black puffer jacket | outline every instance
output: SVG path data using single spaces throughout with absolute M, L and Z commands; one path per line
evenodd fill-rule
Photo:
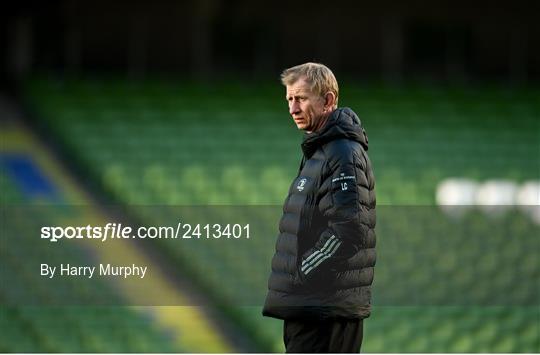
M 367 318 L 371 310 L 371 287 L 376 257 L 375 250 L 375 206 L 374 177 L 367 153 L 368 139 L 357 115 L 348 108 L 340 108 L 334 111 L 321 131 L 305 135 L 302 145 L 304 156 L 297 178 L 293 181 L 283 208 L 283 215 L 280 222 L 275 254 L 272 260 L 272 270 L 268 284 L 269 289 L 262 315 L 284 319 L 335 318 Z

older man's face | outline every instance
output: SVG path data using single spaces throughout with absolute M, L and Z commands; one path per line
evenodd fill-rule
M 294 84 L 286 86 L 286 100 L 288 101 L 289 111 L 298 129 L 310 132 L 317 130 L 321 122 L 325 118 L 324 103 L 324 99 L 311 91 L 310 86 L 304 79 L 299 79 Z

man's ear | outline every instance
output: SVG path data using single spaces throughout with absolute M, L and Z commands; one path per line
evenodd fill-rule
M 329 109 L 333 108 L 336 104 L 336 97 L 334 93 L 330 91 L 326 93 L 324 97 L 325 99 L 325 105 L 324 103 L 325 108 Z

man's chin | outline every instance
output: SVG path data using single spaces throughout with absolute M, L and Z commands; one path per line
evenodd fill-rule
M 309 126 L 305 123 L 296 123 L 297 128 L 300 130 L 306 130 L 308 127 Z

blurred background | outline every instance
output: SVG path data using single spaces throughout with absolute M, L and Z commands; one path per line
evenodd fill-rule
M 358 112 L 369 137 L 369 154 L 375 168 L 378 209 L 378 263 L 376 267 L 372 316 L 366 321 L 362 352 L 540 352 L 540 48 L 539 3 L 534 1 L 395 1 L 267 2 L 205 0 L 197 1 L 51 1 L 11 2 L 0 15 L 0 189 L 2 217 L 0 260 L 0 352 L 281 352 L 281 322 L 260 316 L 276 236 L 280 207 L 301 160 L 300 135 L 289 116 L 279 75 L 283 69 L 308 61 L 323 62 L 333 70 L 340 84 L 340 104 Z M 261 233 L 244 243 L 172 243 L 168 241 L 110 244 L 74 243 L 52 248 L 38 240 L 41 225 L 101 225 L 119 220 L 133 224 L 172 224 L 176 217 L 198 209 L 189 206 L 210 206 L 212 215 L 259 222 Z M 44 284 L 37 268 L 40 262 L 89 264 L 110 261 L 147 263 L 154 274 L 141 286 L 97 280 L 81 283 Z M 158 292 L 160 303 L 141 299 L 143 292 Z M 233 301 L 251 293 L 250 301 Z

